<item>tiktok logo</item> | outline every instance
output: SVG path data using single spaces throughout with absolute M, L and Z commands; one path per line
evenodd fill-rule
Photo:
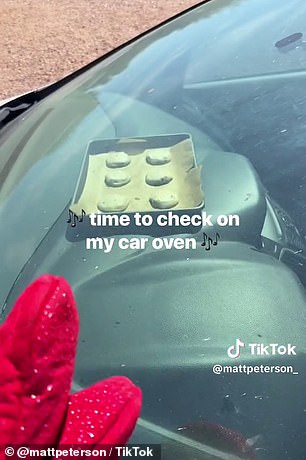
M 240 340 L 241 339 L 236 339 L 236 341 L 235 345 L 230 346 L 227 351 L 228 356 L 232 359 L 235 359 L 240 357 L 240 350 L 245 347 L 245 343 Z

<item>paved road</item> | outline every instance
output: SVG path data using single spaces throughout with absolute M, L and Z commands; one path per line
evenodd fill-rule
M 58 79 L 88 63 L 111 49 L 171 16 L 199 2 L 194 0 L 12 0 L 0 0 L 1 45 L 0 49 L 1 63 L 0 100 L 38 87 Z

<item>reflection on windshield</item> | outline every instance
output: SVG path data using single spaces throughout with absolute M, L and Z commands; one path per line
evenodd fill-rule
M 5 318 L 18 294 L 39 274 L 48 272 L 63 276 L 71 283 L 79 306 L 81 330 L 74 386 L 83 387 L 112 374 L 124 374 L 131 378 L 144 390 L 144 406 L 142 416 L 133 438 L 134 442 L 162 443 L 165 447 L 165 458 L 229 458 L 299 460 L 305 457 L 306 410 L 305 351 L 306 314 L 305 289 L 306 184 L 305 129 L 306 121 L 305 86 L 306 72 L 304 2 L 296 0 L 286 2 L 257 0 L 218 1 L 214 0 L 151 33 L 116 53 L 35 106 L 3 130 L 0 142 L 1 188 L 0 199 L 2 253 L 0 298 Z M 137 248 L 129 245 L 123 250 L 117 245 L 120 238 L 138 238 L 140 229 L 102 234 L 93 235 L 113 239 L 112 249 L 106 252 L 104 245 L 86 248 L 87 209 L 81 202 L 73 228 L 67 222 L 72 203 L 78 203 L 85 183 L 88 157 L 92 143 L 116 146 L 118 153 L 137 156 L 126 147 L 127 140 L 158 138 L 171 135 L 191 137 L 195 164 L 204 196 L 203 212 L 211 225 L 193 230 L 167 228 L 167 237 L 193 238 L 196 247 L 157 248 L 152 243 L 156 235 L 145 229 L 141 235 L 147 243 Z M 115 202 L 96 198 L 101 182 L 96 178 L 89 190 L 90 202 L 122 212 L 127 209 L 126 194 Z M 144 174 L 143 168 L 125 175 L 112 174 L 102 180 L 117 190 Z M 174 172 L 168 169 L 166 173 L 145 177 L 148 186 L 173 186 Z M 180 186 L 168 195 L 149 202 L 161 207 L 165 202 L 175 210 L 173 194 L 182 193 Z M 239 215 L 239 226 L 221 225 L 214 216 Z M 152 148 L 161 149 L 171 147 L 154 144 Z

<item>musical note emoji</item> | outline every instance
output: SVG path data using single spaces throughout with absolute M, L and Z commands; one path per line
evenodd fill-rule
M 211 249 L 211 245 L 216 246 L 217 246 L 218 242 L 220 238 L 220 237 L 219 233 L 216 233 L 215 238 L 214 240 L 205 233 L 203 233 L 203 241 L 201 244 L 201 246 L 205 248 L 205 250 L 209 251 Z
M 76 227 L 76 223 L 79 222 L 83 222 L 83 219 L 86 214 L 86 213 L 82 208 L 81 216 L 79 216 L 69 209 L 68 214 L 69 212 L 68 220 L 67 218 L 67 223 L 70 223 L 71 225 L 71 227 Z

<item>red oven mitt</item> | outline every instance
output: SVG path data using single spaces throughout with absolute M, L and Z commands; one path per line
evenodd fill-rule
M 125 444 L 132 433 L 141 409 L 141 391 L 126 377 L 112 377 L 102 381 L 78 393 L 70 394 L 79 329 L 79 320 L 75 301 L 70 287 L 64 279 L 49 275 L 43 275 L 29 286 L 18 299 L 13 309 L 0 329 L 0 446 L 11 444 L 51 445 L 58 448 L 69 444 L 86 445 L 86 449 L 105 444 Z M 4 459 L 3 448 L 0 454 Z

